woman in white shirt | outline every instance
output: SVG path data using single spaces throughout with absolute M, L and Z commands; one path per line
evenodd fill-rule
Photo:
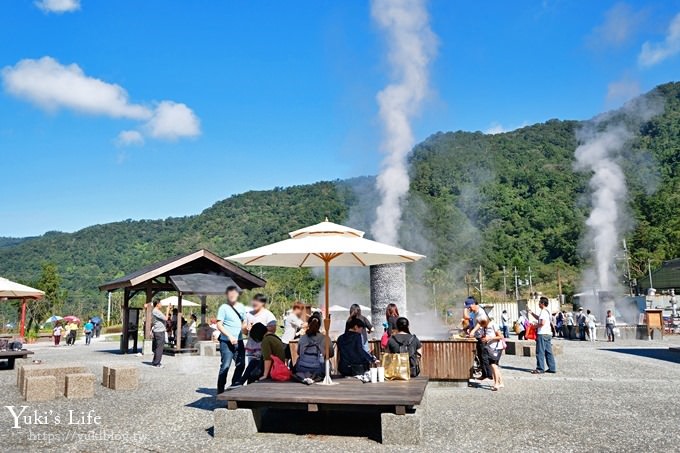
M 504 385 L 500 369 L 499 362 L 504 348 L 503 345 L 503 334 L 493 321 L 491 321 L 487 317 L 478 321 L 482 331 L 481 341 L 487 353 L 489 364 L 491 365 L 494 384 L 491 391 L 496 391 L 504 387 Z

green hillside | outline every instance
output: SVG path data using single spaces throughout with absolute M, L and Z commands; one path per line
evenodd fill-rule
M 573 172 L 573 154 L 577 145 L 575 134 L 581 122 L 552 120 L 495 136 L 464 132 L 436 133 L 415 148 L 411 158 L 412 184 L 402 233 L 404 246 L 428 253 L 428 259 L 411 276 L 412 281 L 441 286 L 440 298 L 449 298 L 464 289 L 463 274 L 482 264 L 487 287 L 502 288 L 502 266 L 516 267 L 524 276 L 531 265 L 535 285 L 542 290 L 555 291 L 558 267 L 567 291 L 573 291 L 583 260 L 578 248 L 587 214 L 587 175 Z M 221 201 L 196 216 L 161 220 L 127 221 L 93 226 L 71 234 L 54 232 L 28 240 L 0 238 L 0 275 L 28 282 L 36 281 L 42 262 L 55 262 L 68 292 L 67 306 L 89 309 L 103 304 L 104 297 L 96 291 L 97 285 L 158 259 L 204 247 L 224 256 L 283 238 L 288 231 L 328 218 L 368 230 L 376 199 L 372 177 L 245 193 Z M 647 257 L 656 263 L 680 255 L 680 83 L 661 85 L 650 94 L 665 99 L 665 112 L 641 126 L 630 148 L 631 159 L 625 165 L 631 187 L 631 213 L 635 226 L 628 237 L 635 273 L 642 275 Z M 282 298 L 304 297 L 310 299 L 319 287 L 308 271 L 268 270 L 266 276 Z

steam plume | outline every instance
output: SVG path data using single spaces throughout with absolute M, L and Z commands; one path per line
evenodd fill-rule
M 377 186 L 381 196 L 381 202 L 376 211 L 376 220 L 372 227 L 372 234 L 377 240 L 391 244 L 397 244 L 399 227 L 401 220 L 401 204 L 409 188 L 409 177 L 407 167 L 407 157 L 415 142 L 410 123 L 411 118 L 417 113 L 421 103 L 428 91 L 428 65 L 436 53 L 436 37 L 431 30 L 424 0 L 372 0 L 372 15 L 377 24 L 385 32 L 388 49 L 388 58 L 392 71 L 393 82 L 377 94 L 380 114 L 384 129 L 384 139 L 382 143 L 382 149 L 385 154 L 377 181 Z
M 627 197 L 627 189 L 625 176 L 617 158 L 625 142 L 631 138 L 631 134 L 624 126 L 609 126 L 599 133 L 588 129 L 581 132 L 580 137 L 582 143 L 575 152 L 577 170 L 593 172 L 589 185 L 592 191 L 592 210 L 586 222 L 588 231 L 587 236 L 588 245 L 593 254 L 596 281 L 591 281 L 588 285 L 596 285 L 597 289 L 608 291 L 612 289 L 616 279 L 612 269 L 618 249 L 623 229 L 622 213 Z
M 663 111 L 663 101 L 654 93 L 650 93 L 626 104 L 620 111 L 606 114 L 594 119 L 578 132 L 579 145 L 575 152 L 575 170 L 592 172 L 590 183 L 592 209 L 586 222 L 587 230 L 585 245 L 592 255 L 593 267 L 583 283 L 583 290 L 599 289 L 605 291 L 611 291 L 620 286 L 615 269 L 617 255 L 620 250 L 623 236 L 633 225 L 627 212 L 627 202 L 628 194 L 626 177 L 622 168 L 622 163 L 636 160 L 626 145 L 634 138 L 633 130 Z M 637 155 L 644 155 L 644 150 L 636 150 Z

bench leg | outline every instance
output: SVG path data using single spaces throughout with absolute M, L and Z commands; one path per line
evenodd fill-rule
M 419 445 L 423 438 L 421 415 L 418 413 L 402 415 L 398 415 L 389 413 L 382 413 L 381 416 L 382 441 L 383 445 Z
M 14 369 L 15 363 L 15 357 L 11 357 L 9 358 L 8 359 L 8 368 L 6 369 Z

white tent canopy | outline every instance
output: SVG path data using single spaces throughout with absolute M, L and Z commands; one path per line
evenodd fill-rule
M 40 290 L 32 288 L 31 287 L 14 282 L 5 278 L 0 277 L 0 298 L 17 299 L 22 299 L 26 298 L 35 299 L 39 299 L 44 296 L 44 292 Z
M 160 301 L 160 305 L 165 307 L 168 306 L 175 306 L 175 308 L 178 304 L 178 297 L 176 296 L 170 296 Z M 200 304 L 192 302 L 183 298 L 182 299 L 182 306 L 185 307 L 196 307 L 200 306 Z
M 329 311 L 334 312 L 348 312 L 349 310 L 348 308 L 338 305 L 333 305 L 329 307 Z

